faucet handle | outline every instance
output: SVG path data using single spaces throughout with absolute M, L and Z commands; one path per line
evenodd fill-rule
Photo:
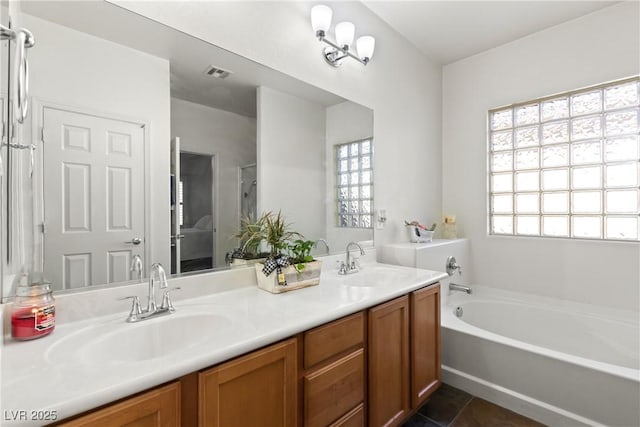
M 137 316 L 143 313 L 140 304 L 139 297 L 137 296 L 126 296 L 128 297 L 119 298 L 119 300 L 124 300 L 131 299 L 133 300 L 131 310 L 127 319 L 127 322 L 131 322 L 137 320 Z
M 162 301 L 160 308 L 160 310 L 167 310 L 174 313 L 175 309 L 169 296 L 169 293 L 175 290 L 179 290 L 182 288 L 180 287 L 173 287 L 164 291 Z
M 343 275 L 347 274 L 348 267 L 345 263 L 344 261 L 336 260 L 336 262 L 338 270 L 338 274 Z

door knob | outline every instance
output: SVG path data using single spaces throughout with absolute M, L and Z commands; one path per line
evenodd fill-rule
M 124 242 L 128 244 L 138 245 L 142 243 L 142 239 L 137 237 L 136 237 L 129 241 Z

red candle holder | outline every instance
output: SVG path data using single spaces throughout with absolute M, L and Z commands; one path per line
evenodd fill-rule
M 50 284 L 46 282 L 42 283 L 34 283 L 28 286 L 16 286 L 16 294 L 11 314 L 11 333 L 13 338 L 17 340 L 29 340 L 41 337 L 49 334 L 55 329 L 55 307 Z

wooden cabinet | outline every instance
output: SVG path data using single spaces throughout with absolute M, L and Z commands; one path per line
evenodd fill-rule
M 293 338 L 246 355 L 200 373 L 199 378 L 199 426 L 204 427 L 243 426 L 281 427 L 295 426 L 297 421 L 297 340 Z
M 57 426 L 72 427 L 172 427 L 180 425 L 180 382 L 175 382 L 140 394 L 82 416 L 55 425 Z
M 404 296 L 373 308 L 369 310 L 368 352 L 369 394 L 369 426 L 388 426 L 400 424 L 410 410 L 409 388 L 410 384 L 409 330 L 409 296 Z
M 307 427 L 324 426 L 339 427 L 398 426 L 437 389 L 441 382 L 440 357 L 440 286 L 435 284 L 382 304 L 323 325 L 294 337 L 205 370 L 187 375 L 174 382 L 57 424 L 68 427 L 90 426 L 111 427 L 166 427 L 183 426 L 220 427 L 233 426 L 288 427 L 302 424 Z
M 441 350 L 440 335 L 440 285 L 434 285 L 414 292 L 410 295 L 410 312 L 411 322 L 410 326 L 411 336 L 411 401 L 413 409 L 418 407 L 441 385 L 441 375 L 440 354 Z
M 304 337 L 304 365 L 306 369 L 303 378 L 303 424 L 308 427 L 336 425 L 337 426 L 364 426 L 365 369 L 366 363 L 364 346 L 365 340 L 365 313 L 361 312 L 305 332 Z
M 441 384 L 440 351 L 440 286 L 436 284 L 417 290 L 409 295 L 398 298 L 369 310 L 368 350 L 369 354 L 368 370 L 369 374 L 369 426 L 397 426 L 414 410 L 418 409 Z

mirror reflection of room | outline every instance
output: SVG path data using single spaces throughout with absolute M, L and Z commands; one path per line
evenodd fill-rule
M 179 272 L 185 272 L 209 269 L 213 267 L 213 234 L 215 230 L 213 226 L 213 204 L 215 184 L 213 180 L 213 156 L 191 153 L 182 151 L 180 154 L 181 170 L 178 186 L 178 203 L 181 239 L 180 266 Z M 177 273 L 172 266 L 172 273 Z
M 240 246 L 236 236 L 243 216 L 255 218 L 265 211 L 280 211 L 309 240 L 325 240 L 334 251 L 342 250 L 346 239 L 372 242 L 373 228 L 338 228 L 335 145 L 372 136 L 373 111 L 351 102 L 105 2 L 27 2 L 22 5 L 22 23 L 38 36 L 38 48 L 29 52 L 31 113 L 24 129 L 41 129 L 32 135 L 36 146 L 33 179 L 24 177 L 25 190 L 33 184 L 33 205 L 26 203 L 24 213 L 11 217 L 9 229 L 21 230 L 20 244 L 4 264 L 3 296 L 11 295 L 22 270 L 42 271 L 56 291 L 85 289 L 90 286 L 139 280 L 147 277 L 151 264 L 159 262 L 173 274 L 203 272 L 229 267 L 225 256 Z M 134 37 L 141 32 L 155 35 L 153 39 Z M 281 192 L 282 182 L 288 182 L 289 191 Z M 113 22 L 118 22 L 119 32 L 113 31 Z M 325 247 L 314 251 L 324 255 Z M 26 154 L 22 162 L 29 167 Z

